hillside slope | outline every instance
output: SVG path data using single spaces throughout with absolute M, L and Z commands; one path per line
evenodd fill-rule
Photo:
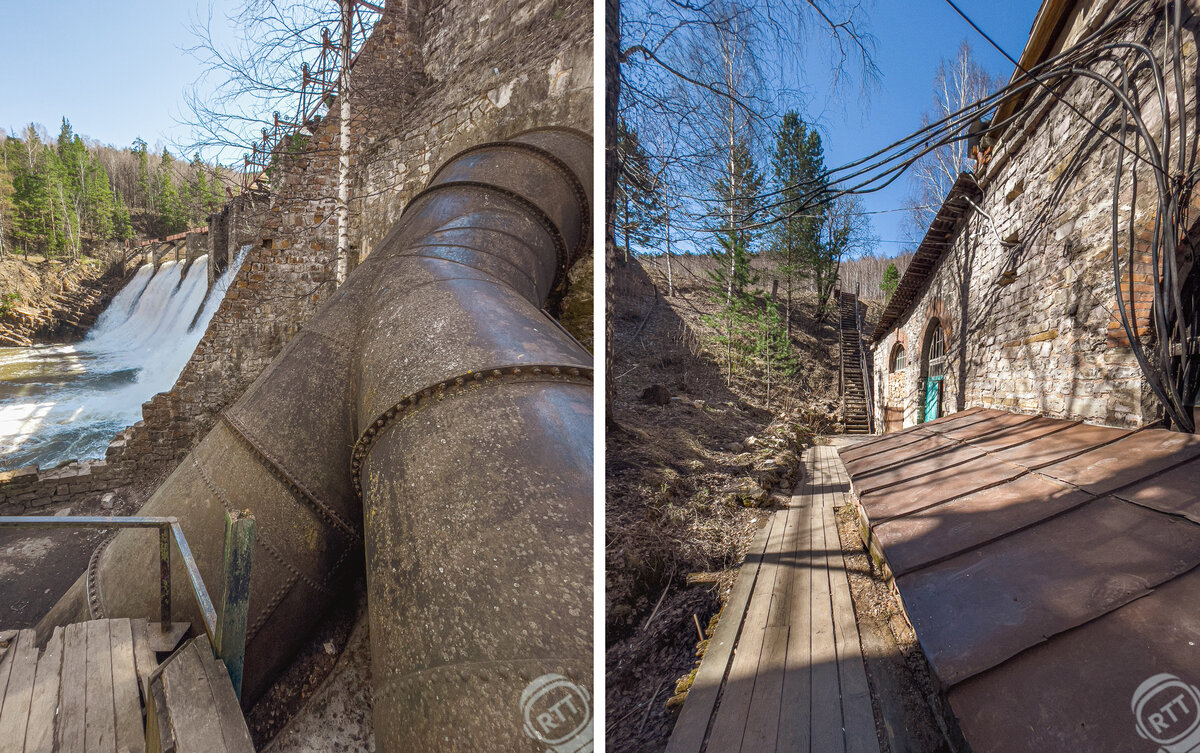
M 634 259 L 619 266 L 614 282 L 613 331 L 614 417 L 620 428 L 608 433 L 606 478 L 606 586 L 608 745 L 611 751 L 662 751 L 675 721 L 666 701 L 676 695 L 675 681 L 693 668 L 698 622 L 704 627 L 717 614 L 759 523 L 774 494 L 788 493 L 794 483 L 800 446 L 815 434 L 834 431 L 837 414 L 837 336 L 831 322 L 817 324 L 812 294 L 802 294 L 793 306 L 793 346 L 799 366 L 794 376 L 772 385 L 769 405 L 763 375 L 738 371 L 730 384 L 706 316 L 716 313 L 702 259 L 675 261 L 671 269 L 675 295 L 670 297 L 665 269 L 657 259 Z
M 124 268 L 121 262 L 121 248 L 97 251 L 99 258 L 86 256 L 76 260 L 47 260 L 32 256 L 29 261 L 12 256 L 0 260 L 0 346 L 28 346 L 33 344 L 67 342 L 81 339 L 112 298 L 128 280 L 133 270 Z

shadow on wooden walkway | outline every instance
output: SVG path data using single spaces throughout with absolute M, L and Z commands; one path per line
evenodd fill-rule
M 879 753 L 879 744 L 852 601 L 833 510 L 849 502 L 849 479 L 833 446 L 816 446 L 805 452 L 803 479 L 795 490 L 788 508 L 775 512 L 760 531 L 742 567 L 668 744 L 667 753 L 714 753 L 808 751 L 815 753 Z

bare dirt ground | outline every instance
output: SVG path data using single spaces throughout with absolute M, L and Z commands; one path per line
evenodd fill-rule
M 956 753 L 967 749 L 952 715 L 944 706 L 932 683 L 927 662 L 914 633 L 881 570 L 874 568 L 859 534 L 857 513 L 851 505 L 837 509 L 837 524 L 848 576 L 880 737 L 882 753 Z
M 86 529 L 45 530 L 12 528 L 0 530 L 0 629 L 32 628 L 84 572 L 92 553 L 108 533 L 100 530 Z M 133 515 L 155 487 L 154 481 L 148 481 L 115 489 L 111 508 L 101 504 L 102 493 L 97 492 L 95 498 L 67 505 L 49 508 L 38 514 L 55 515 Z

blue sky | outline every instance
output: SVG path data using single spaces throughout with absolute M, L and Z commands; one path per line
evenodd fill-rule
M 187 28 L 191 21 L 208 16 L 209 0 L 154 0 L 22 2 L 3 0 L 0 4 L 0 29 L 5 29 L 0 76 L 0 129 L 17 132 L 30 122 L 40 123 L 57 135 L 61 116 L 67 116 L 78 132 L 104 143 L 127 147 L 139 136 L 152 146 L 185 137 L 188 131 L 174 122 L 184 114 L 183 91 L 201 74 L 200 64 L 182 50 L 195 42 Z M 234 6 L 233 0 L 218 0 L 215 4 L 214 28 L 223 23 L 225 10 Z
M 183 92 L 201 73 L 200 64 L 182 50 L 195 42 L 187 29 L 190 22 L 208 15 L 209 0 L 124 0 L 120 2 L 61 0 L 52 3 L 0 1 L 0 27 L 6 30 L 0 74 L 0 128 L 18 130 L 31 121 L 40 123 L 56 134 L 60 118 L 66 114 L 77 131 L 105 143 L 126 147 L 139 136 L 153 146 L 186 139 L 187 130 L 175 121 L 184 115 Z M 871 29 L 877 39 L 876 60 L 882 72 L 878 88 L 864 104 L 852 89 L 853 101 L 824 107 L 826 163 L 832 167 L 866 154 L 918 128 L 921 112 L 930 107 L 930 87 L 939 59 L 953 56 L 960 42 L 968 39 L 982 65 L 1007 79 L 1013 66 L 985 43 L 943 0 L 877 0 L 869 10 Z M 1039 4 L 1038 0 L 961 0 L 960 6 L 1014 57 L 1020 54 Z M 903 177 L 889 189 L 864 197 L 868 211 L 888 210 L 900 207 L 908 185 Z M 883 241 L 902 240 L 900 213 L 872 215 L 877 235 Z M 814 109 L 824 105 L 823 58 L 806 61 Z M 236 0 L 214 0 L 214 26 L 219 29 Z M 901 250 L 902 244 L 883 242 L 879 249 L 886 254 Z
M 953 58 L 963 39 L 971 43 L 976 59 L 991 72 L 1007 80 L 1015 67 L 985 41 L 943 0 L 877 0 L 868 12 L 872 31 L 876 38 L 876 62 L 882 73 L 878 88 L 869 96 L 864 109 L 857 98 L 843 110 L 835 105 L 824 107 L 822 60 L 806 61 L 805 73 L 813 78 L 812 107 L 825 110 L 822 119 L 826 164 L 830 167 L 843 164 L 870 153 L 920 128 L 920 114 L 932 106 L 931 85 L 940 59 Z M 1041 1 L 1037 0 L 958 0 L 957 4 L 1015 59 L 1020 55 Z M 887 189 L 863 196 L 867 211 L 891 210 L 902 206 L 908 190 L 907 176 L 903 176 Z M 903 214 L 896 212 L 871 216 L 877 236 L 884 241 L 905 240 L 901 227 Z M 901 251 L 906 244 L 881 242 L 879 252 L 890 256 Z

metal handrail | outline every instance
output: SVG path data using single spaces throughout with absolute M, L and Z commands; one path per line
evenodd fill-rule
M 244 658 L 247 610 L 249 591 L 250 555 L 253 543 L 254 517 L 248 514 L 232 516 L 226 513 L 225 578 L 220 619 L 198 569 L 194 556 L 176 517 L 136 516 L 0 516 L 0 528 L 157 528 L 159 533 L 160 575 L 160 621 L 164 631 L 170 625 L 172 610 L 171 581 L 171 539 L 175 541 L 215 656 L 224 662 L 239 699 Z

